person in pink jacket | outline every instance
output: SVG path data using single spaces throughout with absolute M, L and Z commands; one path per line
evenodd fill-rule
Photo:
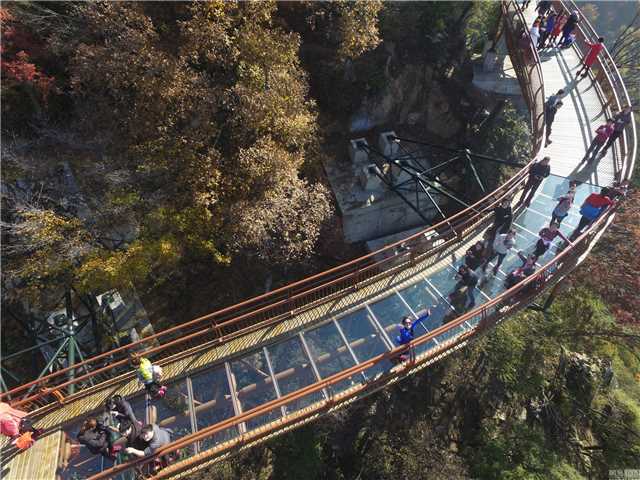
M 13 408 L 8 404 L 0 401 L 0 433 L 12 439 L 12 443 L 16 443 L 20 436 L 26 433 L 31 433 L 31 439 L 36 440 L 41 433 L 40 430 L 33 428 L 31 421 L 27 418 L 29 413 Z
M 593 44 L 586 42 L 590 49 L 583 59 L 583 63 L 579 71 L 577 72 L 576 77 L 579 77 L 582 72 L 584 72 L 582 78 L 586 77 L 591 67 L 596 60 L 599 54 L 604 48 L 604 38 L 599 36 L 598 42 Z

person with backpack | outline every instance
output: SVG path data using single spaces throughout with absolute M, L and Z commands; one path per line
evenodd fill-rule
M 592 222 L 596 220 L 603 211 L 614 203 L 608 196 L 609 192 L 608 188 L 604 187 L 600 193 L 593 193 L 586 198 L 581 207 L 580 212 L 582 216 L 578 225 L 569 238 L 573 241 L 581 234 L 585 227 L 589 226 Z
M 536 162 L 529 167 L 529 176 L 517 206 L 523 204 L 528 208 L 532 199 L 543 180 L 550 175 L 550 157 L 547 156 L 538 162 Z
M 586 162 L 590 163 L 595 160 L 598 153 L 607 140 L 612 134 L 614 129 L 614 119 L 607 119 L 606 123 L 600 126 L 596 130 L 596 134 L 592 142 L 580 163 Z
M 461 265 L 458 270 L 457 275 L 458 279 L 459 279 L 451 293 L 447 296 L 450 304 L 456 294 L 466 287 L 466 297 L 465 308 L 473 308 L 475 305 L 475 288 L 478 282 L 478 277 L 470 268 L 465 265 Z
M 498 270 L 507 254 L 511 250 L 515 244 L 516 231 L 512 229 L 505 234 L 496 235 L 493 244 L 491 253 L 485 260 L 483 267 L 483 271 L 485 272 L 490 262 L 497 257 L 498 259 L 493 269 L 493 275 L 497 274 Z
M 568 213 L 572 206 L 575 198 L 576 190 L 576 184 L 572 182 L 567 193 L 557 199 L 558 203 L 552 212 L 550 224 L 556 223 L 558 226 L 568 215 Z
M 398 346 L 406 345 L 412 341 L 415 335 L 414 330 L 418 324 L 428 319 L 431 313 L 427 308 L 426 312 L 414 320 L 409 316 L 403 317 L 399 330 L 399 333 L 395 340 Z M 408 359 L 406 355 L 406 350 L 399 355 L 398 359 L 401 361 L 405 361 Z M 409 357 L 414 361 L 415 355 L 413 349 L 409 349 Z
M 576 74 L 577 79 L 583 71 L 582 78 L 587 77 L 590 69 L 600 53 L 604 48 L 604 37 L 599 37 L 597 42 L 592 44 L 587 41 L 585 42 L 589 48 L 589 50 L 583 59 L 582 65 L 580 69 Z
M 42 433 L 42 430 L 34 428 L 31 420 L 28 416 L 28 413 L 14 408 L 4 402 L 0 402 L 0 433 L 5 436 L 11 438 L 11 443 L 19 449 L 24 450 L 32 446 Z
M 133 353 L 130 358 L 131 365 L 135 367 L 139 381 L 144 384 L 146 391 L 154 398 L 163 398 L 166 392 L 167 387 L 160 384 L 159 380 L 161 379 L 162 374 L 162 370 L 160 366 L 154 365 L 146 358 Z
M 618 113 L 613 117 L 614 124 L 613 131 L 608 138 L 607 142 L 602 150 L 600 155 L 602 159 L 605 155 L 608 150 L 618 138 L 620 138 L 624 132 L 625 128 L 630 124 L 632 117 L 632 106 L 627 105 Z

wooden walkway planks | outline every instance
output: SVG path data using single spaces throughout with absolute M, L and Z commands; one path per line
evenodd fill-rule
M 19 453 L 13 448 L 9 448 L 8 442 L 4 442 L 2 449 L 2 470 L 0 477 L 4 480 L 55 480 L 57 472 L 61 449 L 64 444 L 64 433 L 61 429 L 47 434 L 41 438 L 29 449 L 23 452 Z
M 591 76 L 576 82 L 575 74 L 580 68 L 581 57 L 574 47 L 566 49 L 547 49 L 539 51 L 544 81 L 545 94 L 547 98 L 561 89 L 565 90 L 563 105 L 558 111 L 552 124 L 551 145 L 543 149 L 541 156 L 551 156 L 551 173 L 602 186 L 610 185 L 615 177 L 613 149 L 609 149 L 608 154 L 593 165 L 579 164 L 594 137 L 595 129 L 606 121 L 607 115 L 603 108 L 603 104 L 598 94 L 596 85 Z M 536 16 L 535 5 L 532 3 L 525 13 L 530 28 Z

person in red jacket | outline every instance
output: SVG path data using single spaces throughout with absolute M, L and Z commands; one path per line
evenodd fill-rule
M 592 142 L 580 163 L 589 162 L 593 161 L 602 147 L 613 132 L 614 128 L 614 119 L 607 119 L 606 123 L 597 128 L 595 132 L 596 134 Z
M 579 77 L 582 72 L 584 71 L 582 78 L 587 77 L 589 70 L 597 58 L 599 54 L 604 48 L 604 38 L 599 36 L 597 43 L 592 44 L 587 41 L 586 43 L 590 48 L 583 60 L 583 63 L 580 69 L 576 74 L 576 77 Z

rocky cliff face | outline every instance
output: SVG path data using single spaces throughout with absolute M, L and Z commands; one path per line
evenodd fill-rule
M 396 58 L 393 46 L 385 46 L 387 57 L 384 67 L 384 86 L 374 93 L 367 94 L 357 111 L 350 117 L 349 126 L 351 133 L 361 132 L 384 126 L 411 125 L 424 125 L 427 132 L 443 138 L 449 138 L 455 135 L 463 125 L 462 117 L 456 110 L 462 98 L 458 97 L 454 98 L 446 92 L 441 83 L 450 79 L 441 80 L 443 76 L 434 70 L 434 66 L 426 63 L 403 63 Z

